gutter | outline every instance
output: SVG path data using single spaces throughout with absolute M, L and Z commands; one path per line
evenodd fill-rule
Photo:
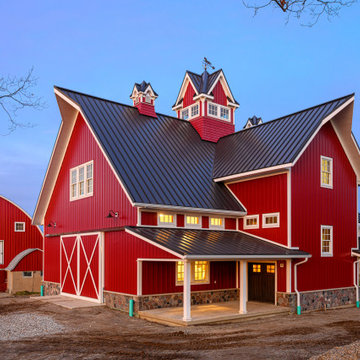
M 358 308 L 360 307 L 359 296 L 359 291 L 358 276 L 359 276 L 357 264 L 359 264 L 360 263 L 360 259 L 358 260 L 356 260 L 353 264 L 353 268 L 354 284 L 356 291 L 356 307 Z
M 294 284 L 295 290 L 297 297 L 297 315 L 301 315 L 301 306 L 300 297 L 300 293 L 297 288 L 297 267 L 302 264 L 306 263 L 308 260 L 308 258 L 305 258 L 304 260 L 300 262 L 295 264 L 294 269 Z

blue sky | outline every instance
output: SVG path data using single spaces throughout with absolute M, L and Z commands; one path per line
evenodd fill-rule
M 218 68 L 223 68 L 233 93 L 240 105 L 236 115 L 236 130 L 241 129 L 247 118 L 253 115 L 261 116 L 265 121 L 354 92 L 360 94 L 360 25 L 360 4 L 341 10 L 340 16 L 329 21 L 324 17 L 312 28 L 302 26 L 293 19 L 287 26 L 280 10 L 267 8 L 254 17 L 252 11 L 244 7 L 241 0 L 215 1 L 98 1 L 34 1 L 0 2 L 0 17 L 2 25 L 2 35 L 0 43 L 0 75 L 22 75 L 33 65 L 38 82 L 36 91 L 48 105 L 41 111 L 30 110 L 19 113 L 17 120 L 36 124 L 33 128 L 18 129 L 10 135 L 0 137 L 0 193 L 14 201 L 32 215 L 61 120 L 53 92 L 53 84 L 130 104 L 129 96 L 134 82 L 150 81 L 159 96 L 155 107 L 158 112 L 172 114 L 171 106 L 175 101 L 185 70 L 202 72 L 201 61 L 205 55 Z M 353 130 L 358 140 L 360 139 L 360 98 L 356 97 Z M 0 129 L 7 118 L 0 112 Z

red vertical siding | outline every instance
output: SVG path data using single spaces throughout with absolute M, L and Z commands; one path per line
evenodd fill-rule
M 141 224 L 144 225 L 157 226 L 157 213 L 155 212 L 141 212 Z
M 286 173 L 235 183 L 228 186 L 246 208 L 249 216 L 259 214 L 259 220 L 260 224 L 258 229 L 251 229 L 244 230 L 242 221 L 241 220 L 239 229 L 250 233 L 279 243 L 287 246 L 287 175 Z M 262 214 L 280 212 L 280 227 L 276 228 L 262 228 Z
M 277 262 L 277 291 L 284 292 L 286 292 L 286 284 L 287 280 L 286 271 L 286 261 L 285 261 L 282 260 Z
M 225 218 L 225 229 L 230 230 L 236 230 L 236 219 L 232 218 Z
M 41 251 L 34 251 L 23 258 L 18 264 L 13 271 L 37 271 L 42 270 L 42 266 L 43 252 Z
M 188 106 L 193 104 L 194 102 L 193 98 L 195 95 L 196 94 L 194 89 L 191 84 L 192 83 L 189 83 L 185 92 L 183 100 L 183 106 L 184 108 Z
M 80 231 L 85 232 L 91 230 L 124 226 L 125 225 L 136 225 L 137 219 L 137 214 L 136 209 L 132 206 L 110 167 L 102 152 L 80 114 L 79 113 L 61 168 L 45 217 L 45 225 L 52 221 L 57 223 L 55 228 L 48 228 L 45 226 L 45 232 L 51 234 L 67 233 Z M 94 196 L 88 197 L 70 202 L 69 185 L 70 169 L 92 160 L 94 161 Z M 109 210 L 118 211 L 121 215 L 117 218 L 106 218 Z
M 53 237 L 49 238 L 45 238 L 44 241 L 44 281 L 54 282 L 56 283 L 60 283 L 60 237 Z
M 143 264 L 143 295 L 167 293 L 182 292 L 183 290 L 183 286 L 176 286 L 175 269 L 176 263 L 172 262 L 151 262 Z M 192 291 L 199 291 L 236 288 L 236 262 L 219 262 L 210 262 L 210 280 L 209 284 L 195 285 L 190 286 Z
M 214 88 L 212 92 L 214 96 L 214 98 L 213 102 L 225 106 L 227 106 L 227 97 L 220 81 L 218 81 Z
M 0 240 L 4 240 L 4 263 L 0 265 L 0 269 L 6 268 L 12 259 L 21 252 L 29 248 L 36 248 L 43 249 L 43 236 L 38 227 L 31 225 L 31 219 L 24 211 L 8 200 L 0 196 Z M 24 263 L 21 271 L 38 271 L 42 269 L 42 257 L 28 255 L 29 259 L 24 259 Z M 14 223 L 17 222 L 25 222 L 25 232 L 15 232 Z M 26 269 L 25 265 L 27 265 L 31 268 Z
M 105 263 L 105 290 L 130 294 L 136 294 L 137 288 L 137 258 L 159 258 L 164 259 L 177 257 L 144 241 L 123 231 L 119 231 L 117 232 L 109 232 L 105 233 L 105 249 L 104 253 Z M 164 274 L 156 274 L 156 282 L 162 282 Z
M 308 290 L 334 288 L 353 286 L 352 264 L 354 260 L 350 256 L 351 248 L 357 246 L 356 177 L 337 137 L 332 127 L 331 123 L 327 123 L 319 132 L 293 168 L 291 177 L 292 191 L 292 245 L 312 254 L 308 262 L 298 267 L 298 281 L 300 290 Z M 320 155 L 333 158 L 333 189 L 320 188 Z M 320 229 L 321 225 L 333 225 L 333 257 L 320 257 Z
M 202 228 L 209 228 L 209 217 L 207 216 L 202 216 Z

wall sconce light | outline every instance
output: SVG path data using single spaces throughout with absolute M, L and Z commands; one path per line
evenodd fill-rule
M 119 214 L 118 212 L 114 212 L 113 210 L 109 210 L 109 212 L 107 216 L 105 217 L 108 218 L 118 218 Z
M 56 222 L 50 221 L 50 223 L 46 226 L 49 228 L 53 227 L 54 229 L 56 226 Z

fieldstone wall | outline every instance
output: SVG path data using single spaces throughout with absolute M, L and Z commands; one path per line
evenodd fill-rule
M 112 308 L 124 311 L 129 311 L 129 300 L 134 299 L 134 312 L 145 310 L 150 310 L 160 308 L 179 307 L 183 305 L 183 294 L 181 293 L 158 295 L 151 295 L 135 296 L 109 292 L 104 291 L 104 300 L 106 305 Z M 230 289 L 228 290 L 218 290 L 214 291 L 192 292 L 191 295 L 191 304 L 194 305 L 215 303 L 231 301 L 238 299 L 238 289 Z
M 347 305 L 356 304 L 356 296 L 355 287 L 350 288 L 328 290 L 308 292 L 300 292 L 301 311 L 320 310 L 324 310 L 336 307 Z M 291 311 L 296 312 L 296 308 L 297 304 L 296 299 L 296 293 L 287 293 L 277 292 L 277 305 L 289 307 Z
M 44 286 L 44 295 L 47 296 L 59 295 L 60 293 L 60 285 L 59 283 L 55 283 L 43 281 L 41 284 Z

